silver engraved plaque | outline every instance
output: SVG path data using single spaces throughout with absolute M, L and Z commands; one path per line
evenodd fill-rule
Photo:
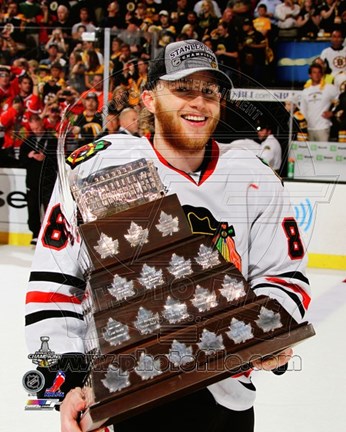
M 97 246 L 94 246 L 94 249 L 98 252 L 101 257 L 101 259 L 105 259 L 109 256 L 114 256 L 118 254 L 119 252 L 119 244 L 118 240 L 114 240 L 110 237 L 103 233 L 101 233 L 100 238 L 97 243 Z
M 149 334 L 160 328 L 160 318 L 158 313 L 153 313 L 152 311 L 148 310 L 141 306 L 138 311 L 137 318 L 134 324 L 138 331 L 142 334 Z
M 194 306 L 201 312 L 204 312 L 209 310 L 217 306 L 218 304 L 216 300 L 216 296 L 215 292 L 211 292 L 207 289 L 204 288 L 199 285 L 196 286 L 195 294 L 192 300 L 191 301 Z
M 107 325 L 104 330 L 103 332 L 103 336 L 105 340 L 113 346 L 116 346 L 127 340 L 129 340 L 129 335 L 128 326 L 110 318 L 109 317 Z
M 184 257 L 181 257 L 173 253 L 169 264 L 168 271 L 174 276 L 178 279 L 188 275 L 192 273 L 191 263 L 190 259 L 185 260 Z
M 178 232 L 179 230 L 179 222 L 178 217 L 174 217 L 174 218 L 170 215 L 167 214 L 163 211 L 161 211 L 159 222 L 156 226 L 156 227 L 160 233 L 161 231 L 162 237 L 171 236 L 172 236 L 174 232 Z
M 229 327 L 230 331 L 226 332 L 227 336 L 237 344 L 243 342 L 250 339 L 254 337 L 252 330 L 251 324 L 246 324 L 245 322 L 237 320 L 236 318 L 232 318 L 231 323 Z
M 223 287 L 220 291 L 221 295 L 225 297 L 228 301 L 233 301 L 245 296 L 246 295 L 244 283 L 241 281 L 228 275 L 225 275 L 222 286 Z
M 174 299 L 169 296 L 168 295 L 166 302 L 164 306 L 164 310 L 162 313 L 163 317 L 167 320 L 172 324 L 177 323 L 189 317 L 186 304 L 176 299 Z
M 202 244 L 199 249 L 198 255 L 195 259 L 195 261 L 205 269 L 211 268 L 219 264 L 220 264 L 219 255 L 219 254 L 218 250 L 215 250 Z
M 135 292 L 133 288 L 133 281 L 129 281 L 125 278 L 120 277 L 119 275 L 115 275 L 113 279 L 113 281 L 110 288 L 108 288 L 109 293 L 113 296 L 119 301 L 133 296 Z
M 259 318 L 259 319 L 255 321 L 259 328 L 260 327 L 263 331 L 264 332 L 269 332 L 282 327 L 281 318 L 280 313 L 276 313 L 262 306 L 260 311 Z
M 167 356 L 170 362 L 174 364 L 174 366 L 181 366 L 191 362 L 194 361 L 193 351 L 191 346 L 187 346 L 186 344 L 178 342 L 177 340 L 173 340 L 171 347 Z
M 215 354 L 215 352 L 226 349 L 224 348 L 223 342 L 222 335 L 217 336 L 214 332 L 211 332 L 204 328 L 201 336 L 200 340 L 201 341 L 197 344 L 200 349 L 200 350 L 204 351 L 207 355 Z
M 100 380 L 103 384 L 109 391 L 111 393 L 119 391 L 126 387 L 130 386 L 129 375 L 129 371 L 123 371 L 119 368 L 116 368 L 113 364 L 109 365 L 104 379 Z
M 127 234 L 124 235 L 125 239 L 129 242 L 132 247 L 141 246 L 148 242 L 148 239 L 149 233 L 148 229 L 143 229 L 143 228 L 132 221 L 129 229 Z
M 140 356 L 140 358 L 136 367 L 134 368 L 136 373 L 143 379 L 141 380 L 146 380 L 151 379 L 161 374 L 162 372 L 160 369 L 160 361 L 159 359 L 155 360 L 153 356 L 146 354 L 143 351 Z
M 72 171 L 70 178 L 71 190 L 83 219 L 85 223 L 116 213 L 129 209 L 154 200 L 160 198 L 164 195 L 164 187 L 157 173 L 157 170 L 152 161 L 147 161 L 143 158 L 120 166 L 109 167 L 92 174 L 82 179 Z
M 148 266 L 147 264 L 144 264 L 139 278 L 138 279 L 138 280 L 142 286 L 149 290 L 161 285 L 165 282 L 164 281 L 162 274 L 163 274 L 162 269 L 156 271 L 155 267 Z

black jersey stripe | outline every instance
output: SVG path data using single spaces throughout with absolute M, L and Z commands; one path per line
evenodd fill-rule
M 246 388 L 251 391 L 256 391 L 256 390 L 255 386 L 251 383 L 245 383 L 241 381 L 237 381 L 241 384 Z
M 309 284 L 309 280 L 300 272 L 287 272 L 278 275 L 274 275 L 272 276 L 278 277 L 282 277 L 296 279 L 301 281 L 307 284 Z
M 262 283 L 264 284 L 259 284 L 251 288 L 254 290 L 254 291 L 259 288 L 275 288 L 280 290 L 284 292 L 296 303 L 298 307 L 302 317 L 304 317 L 305 313 L 305 310 L 303 305 L 301 302 L 300 297 L 295 294 L 289 291 L 278 285 L 271 284 L 267 283 Z
M 34 271 L 31 272 L 29 281 L 51 282 L 64 285 L 71 286 L 84 290 L 86 285 L 85 281 L 76 277 L 66 274 L 62 273 L 50 272 L 46 272 Z
M 78 319 L 83 321 L 84 319 L 82 314 L 79 314 L 75 312 L 69 311 L 48 310 L 44 310 L 44 311 L 37 312 L 26 315 L 25 320 L 25 324 L 26 326 L 42 321 L 49 319 L 56 318 L 64 318 L 69 317 Z

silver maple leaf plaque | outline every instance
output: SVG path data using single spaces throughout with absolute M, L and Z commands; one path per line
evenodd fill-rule
M 144 308 L 141 305 L 138 311 L 137 318 L 134 324 L 137 329 L 142 334 L 149 334 L 160 328 L 160 318 L 158 313 L 155 313 L 155 314 L 151 311 Z
M 144 264 L 142 268 L 140 276 L 138 280 L 142 286 L 143 286 L 147 289 L 152 289 L 163 284 L 164 282 L 162 269 L 156 271 L 155 267 L 148 266 L 147 264 Z
M 176 299 L 174 299 L 169 296 L 168 295 L 166 302 L 164 306 L 164 310 L 162 313 L 163 317 L 167 320 L 172 324 L 177 323 L 189 317 L 186 304 Z
M 199 250 L 198 255 L 195 259 L 195 261 L 205 269 L 211 268 L 219 264 L 220 264 L 219 255 L 219 254 L 218 250 L 214 250 L 213 248 L 205 246 L 206 245 L 201 244 Z
M 255 321 L 259 328 L 260 327 L 263 331 L 264 332 L 269 332 L 282 327 L 281 318 L 280 313 L 276 313 L 262 306 L 260 312 L 258 319 L 258 320 Z
M 206 355 L 209 355 L 214 354 L 218 351 L 226 349 L 224 348 L 223 342 L 222 335 L 217 336 L 214 332 L 211 332 L 204 328 L 201 336 L 200 340 L 201 341 L 197 344 L 200 349 L 200 350 L 204 351 Z
M 136 373 L 143 379 L 141 380 L 146 380 L 151 379 L 161 374 L 162 372 L 160 369 L 160 361 L 159 359 L 155 360 L 153 356 L 142 352 L 136 367 L 134 368 Z
M 251 324 L 246 324 L 245 322 L 235 319 L 237 318 L 232 318 L 231 323 L 229 327 L 230 331 L 226 332 L 227 336 L 237 344 L 243 342 L 250 339 L 254 337 L 252 330 Z
M 212 292 L 207 289 L 204 288 L 197 284 L 194 296 L 191 301 L 194 306 L 201 312 L 204 312 L 209 310 L 217 306 L 218 304 L 216 300 L 216 296 L 215 292 Z
M 94 249 L 98 252 L 101 257 L 101 259 L 105 259 L 109 256 L 114 256 L 119 253 L 119 244 L 118 240 L 114 240 L 110 237 L 103 233 L 101 233 L 100 238 L 97 243 L 97 246 L 94 246 Z
M 128 328 L 128 326 L 110 318 L 109 317 L 107 325 L 104 330 L 103 332 L 103 336 L 105 340 L 113 346 L 117 346 L 125 341 L 130 339 Z
M 126 278 L 123 278 L 116 274 L 113 279 L 113 281 L 110 288 L 108 288 L 109 293 L 113 296 L 119 301 L 135 295 L 135 292 L 133 286 L 133 281 L 129 281 L 128 282 Z
M 129 375 L 129 371 L 123 371 L 119 368 L 117 368 L 112 364 L 108 366 L 107 372 L 104 379 L 100 380 L 103 384 L 109 391 L 111 393 L 119 391 L 126 387 L 130 386 Z
M 141 246 L 148 242 L 148 240 L 149 232 L 147 228 L 145 229 L 135 223 L 135 222 L 131 221 L 131 224 L 127 234 L 124 235 L 125 239 L 129 242 L 132 247 Z
M 173 341 L 170 348 L 169 353 L 167 356 L 170 362 L 174 364 L 174 366 L 181 366 L 191 362 L 194 361 L 193 351 L 191 346 L 187 346 L 186 344 L 178 342 L 177 340 L 173 340 Z
M 241 281 L 228 275 L 225 275 L 222 286 L 223 287 L 220 291 L 221 295 L 225 297 L 228 301 L 232 301 L 237 300 L 242 297 L 246 295 L 245 288 L 243 281 Z
M 185 260 L 184 257 L 181 257 L 173 253 L 169 264 L 168 271 L 174 276 L 178 279 L 188 275 L 192 273 L 191 263 L 190 259 Z
M 159 222 L 160 223 L 156 225 L 156 227 L 160 233 L 161 231 L 162 237 L 171 236 L 172 236 L 174 232 L 178 232 L 179 230 L 179 222 L 178 217 L 174 217 L 174 218 L 170 215 L 167 214 L 163 211 L 161 211 Z

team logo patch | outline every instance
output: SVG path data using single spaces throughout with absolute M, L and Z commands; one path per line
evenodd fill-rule
M 222 255 L 226 261 L 231 262 L 241 271 L 242 267 L 242 263 L 241 258 L 236 249 L 236 246 L 233 238 L 236 234 L 233 225 L 229 225 L 228 222 L 219 222 L 208 209 L 201 207 L 195 207 L 188 205 L 183 205 L 183 208 L 188 220 L 191 230 L 193 234 L 203 234 L 212 236 L 212 242 Z
M 66 162 L 70 165 L 72 169 L 81 163 L 91 158 L 96 155 L 99 151 L 104 150 L 110 146 L 111 142 L 103 140 L 87 144 L 77 149 L 67 158 Z
M 58 361 L 61 357 L 61 355 L 57 355 L 54 351 L 50 350 L 48 343 L 48 342 L 50 338 L 47 336 L 41 336 L 40 338 L 41 342 L 41 346 L 39 350 L 32 354 L 28 354 L 28 358 L 32 360 L 33 363 L 41 367 L 49 367 L 53 365 L 58 362 Z

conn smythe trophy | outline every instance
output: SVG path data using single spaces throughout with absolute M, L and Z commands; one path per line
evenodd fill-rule
M 248 287 L 242 275 L 232 263 L 226 261 L 215 246 L 212 236 L 192 234 L 190 226 L 176 195 L 164 196 L 164 188 L 152 163 L 141 159 L 122 166 L 110 168 L 74 182 L 71 187 L 84 222 L 80 227 L 83 244 L 80 257 L 86 273 L 87 287 L 82 305 L 87 326 L 86 351 L 91 356 L 90 369 L 85 385 L 87 391 L 89 408 L 82 416 L 81 426 L 84 431 L 91 431 L 110 418 L 117 422 L 155 406 L 249 369 L 252 359 L 277 353 L 313 335 L 313 328 L 309 323 L 297 324 L 276 301 L 265 296 L 256 297 Z

